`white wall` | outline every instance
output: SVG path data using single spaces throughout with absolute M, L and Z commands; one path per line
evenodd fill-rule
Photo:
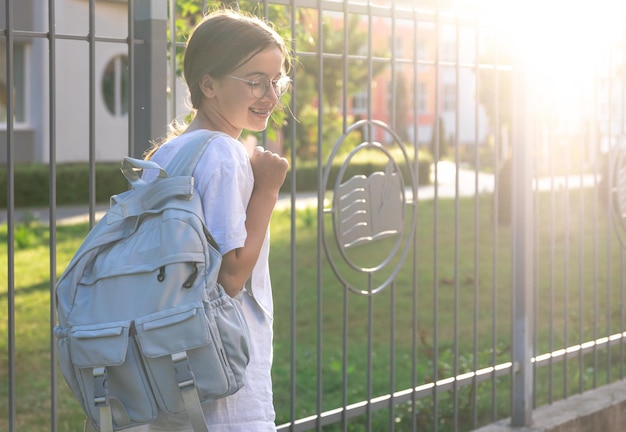
M 57 162 L 87 161 L 89 157 L 90 97 L 90 82 L 89 45 L 86 41 L 58 40 L 56 47 L 57 52 L 56 63 L 57 85 L 56 89 L 57 147 Z M 94 101 L 95 133 L 95 156 L 97 161 L 118 161 L 128 153 L 128 114 L 116 117 L 110 114 L 105 105 L 102 93 L 102 80 L 104 69 L 112 58 L 121 54 L 128 55 L 128 46 L 122 43 L 100 42 L 95 45 Z M 56 33 L 61 34 L 69 34 L 87 36 L 89 29 L 89 2 L 85 0 L 58 0 L 55 13 L 57 22 Z M 98 37 L 126 38 L 127 34 L 127 4 L 122 3 L 98 1 L 96 5 L 95 22 L 95 32 Z

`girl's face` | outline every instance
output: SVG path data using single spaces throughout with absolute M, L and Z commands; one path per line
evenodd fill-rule
M 263 84 L 266 80 L 275 81 L 282 77 L 284 60 L 281 50 L 277 47 L 270 47 L 255 55 L 247 62 L 224 77 L 212 80 L 212 88 L 210 92 L 205 92 L 206 99 L 203 109 L 204 113 L 211 124 L 211 129 L 222 131 L 235 138 L 239 137 L 243 129 L 254 131 L 263 131 L 267 126 L 268 120 L 279 99 L 273 85 L 270 85 L 268 90 L 263 96 Z

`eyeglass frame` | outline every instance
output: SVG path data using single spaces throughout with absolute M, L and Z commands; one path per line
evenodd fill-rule
M 225 76 L 247 83 L 249 85 L 252 95 L 256 98 L 260 99 L 266 96 L 270 88 L 273 88 L 274 92 L 279 98 L 286 94 L 288 90 L 289 84 L 291 83 L 291 79 L 288 75 L 284 75 L 277 79 L 273 80 L 266 77 L 260 79 L 254 80 L 249 80 L 229 74 Z M 265 88 L 264 93 L 260 96 L 255 95 L 255 88 L 262 88 L 261 85 L 263 81 L 265 81 L 269 84 Z M 277 86 L 276 84 L 280 81 L 285 81 L 284 91 L 279 94 L 277 90 Z

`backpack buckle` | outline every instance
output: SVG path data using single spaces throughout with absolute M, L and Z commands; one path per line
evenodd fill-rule
M 94 381 L 94 403 L 96 407 L 105 406 L 109 404 L 108 378 L 108 374 L 105 367 L 97 367 L 93 369 L 92 374 Z
M 186 388 L 191 386 L 195 386 L 195 378 L 188 361 L 187 353 L 184 350 L 183 352 L 175 353 L 170 356 L 172 360 L 175 372 L 175 378 L 179 388 L 182 390 Z

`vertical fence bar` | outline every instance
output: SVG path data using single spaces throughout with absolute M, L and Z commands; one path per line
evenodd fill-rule
M 55 108 L 56 98 L 56 38 L 55 0 L 49 0 L 48 5 L 49 81 L 49 184 L 49 241 L 50 259 L 49 263 L 50 281 L 50 303 L 49 307 L 50 323 L 49 335 L 50 339 L 50 377 L 51 381 L 50 392 L 51 399 L 50 404 L 51 432 L 58 430 L 57 363 L 56 339 L 54 335 L 54 329 L 56 325 L 56 301 L 55 294 L 57 261 L 56 256 L 56 246 L 57 242 L 56 229 L 56 124 L 56 112 Z
M 412 307 L 411 311 L 412 315 L 411 348 L 412 355 L 411 388 L 412 389 L 410 402 L 411 411 L 415 410 L 417 398 L 414 390 L 417 386 L 418 378 L 417 372 L 418 360 L 418 274 L 419 252 L 418 234 L 416 229 L 414 234 L 413 243 L 413 270 L 411 279 L 413 283 L 412 290 Z M 419 27 L 418 12 L 414 4 L 413 15 L 414 26 L 413 29 L 413 63 L 414 67 L 413 72 L 413 111 L 415 119 L 419 119 L 420 114 L 419 97 L 420 88 L 419 83 L 420 56 L 419 43 Z M 418 120 L 413 123 L 413 148 L 414 150 L 413 163 L 416 180 L 420 178 L 419 165 L 419 133 Z M 416 187 L 416 194 L 413 198 L 415 209 L 416 218 L 415 223 L 417 227 L 419 223 L 419 193 Z M 411 415 L 411 430 L 417 430 L 417 415 Z
M 96 23 L 95 19 L 96 15 L 96 5 L 95 0 L 89 0 L 88 23 L 88 76 L 89 84 L 88 101 L 89 111 L 88 115 L 89 131 L 88 135 L 89 155 L 89 179 L 88 183 L 89 197 L 89 224 L 90 228 L 95 225 L 96 187 L 96 84 Z
M 373 296 L 369 295 L 368 300 L 367 349 L 367 353 L 368 357 L 367 361 L 366 388 L 366 432 L 372 431 L 372 411 L 371 407 L 372 393 L 373 357 L 373 326 L 374 304 Z M 371 35 L 368 39 L 367 59 L 368 73 L 368 83 L 372 83 L 374 79 L 373 60 L 374 51 L 373 44 L 373 39 Z M 373 34 L 373 25 L 372 0 L 367 0 L 368 36 Z M 372 120 L 372 108 L 373 94 L 372 85 L 368 84 L 367 120 Z M 375 141 L 375 137 L 372 130 L 371 121 L 368 125 L 368 132 L 367 136 L 369 141 Z M 368 289 L 370 293 L 373 288 L 372 274 L 368 273 Z
M 585 204 L 585 189 L 583 181 L 584 177 L 584 164 L 585 158 L 581 156 L 579 165 L 580 175 L 579 177 L 580 185 L 579 191 L 580 195 L 578 210 L 579 234 L 579 245 L 578 286 L 578 344 L 581 345 L 584 341 L 583 327 L 584 319 L 583 297 L 585 285 L 583 277 L 585 276 L 584 266 L 583 263 L 585 263 L 584 256 L 585 249 L 584 244 L 585 227 L 586 227 L 584 214 Z M 582 393 L 583 389 L 584 369 L 584 355 L 580 349 L 577 356 L 578 366 L 578 393 Z M 584 135 L 581 142 L 581 150 L 585 147 Z M 622 329 L 624 328 L 622 324 Z
M 550 298 L 549 321 L 549 352 L 554 352 L 555 348 L 554 338 L 555 334 L 555 325 L 554 321 L 555 313 L 555 271 L 556 231 L 556 204 L 555 195 L 556 187 L 555 183 L 554 150 L 551 146 L 548 157 L 550 166 L 550 242 L 549 246 L 550 258 L 549 279 L 550 283 L 549 290 Z M 550 356 L 549 363 L 549 376 L 548 381 L 549 385 L 548 394 L 548 399 L 549 403 L 553 403 L 554 381 L 554 358 Z M 551 134 L 547 133 L 547 139 L 552 140 Z M 538 243 L 537 247 L 539 250 L 540 246 Z
M 607 257 L 606 262 L 606 303 L 605 308 L 606 330 L 606 335 L 611 335 L 611 288 L 613 280 L 612 273 L 612 244 L 611 240 L 613 236 L 611 223 L 607 212 L 606 234 L 606 253 Z M 615 147 L 614 137 L 612 133 L 613 118 L 612 114 L 613 90 L 613 79 L 607 79 L 607 104 L 609 108 L 607 115 L 607 136 L 609 144 L 611 150 Z M 607 344 L 606 349 L 606 384 L 610 384 L 611 368 L 611 344 Z M 603 182 L 605 188 L 606 202 L 609 207 L 613 205 L 613 195 L 611 192 L 611 187 L 610 182 Z M 612 60 L 613 54 L 610 50 L 607 57 L 606 73 L 609 78 L 612 71 Z
M 347 431 L 349 419 L 347 415 L 348 399 L 348 372 L 349 368 L 348 355 L 348 340 L 349 336 L 348 323 L 349 302 L 350 298 L 348 289 L 344 287 L 343 298 L 343 310 L 344 318 L 342 324 L 342 387 L 341 403 L 342 407 L 341 425 L 342 431 Z M 344 2 L 343 7 L 343 82 L 347 83 L 349 78 L 348 73 L 349 64 L 348 60 L 349 34 L 349 25 L 348 2 Z M 348 107 L 347 85 L 344 85 L 342 91 L 343 107 Z M 342 132 L 345 133 L 348 126 L 347 121 L 347 115 L 342 115 Z
M 169 60 L 169 91 L 170 103 L 169 120 L 171 121 L 177 118 L 177 48 L 176 25 L 176 0 L 169 0 Z
M 262 146 L 267 149 L 268 129 L 267 127 L 261 131 Z M 263 0 L 263 18 L 268 19 L 269 11 L 269 7 L 268 0 Z M 239 1 L 236 0 L 229 5 L 239 12 L 240 8 Z M 206 2 L 208 0 L 202 0 Z
M 296 391 L 297 387 L 296 382 L 297 378 L 296 373 L 296 356 L 297 330 L 296 326 L 297 288 L 297 281 L 296 277 L 297 269 L 296 242 L 297 238 L 296 219 L 296 197 L 297 187 L 296 176 L 297 164 L 296 141 L 296 124 L 294 118 L 289 122 L 291 146 L 290 144 L 291 166 L 290 189 L 291 202 L 290 200 L 291 221 L 290 232 L 290 249 L 291 253 L 290 272 L 290 289 L 291 301 L 290 305 L 291 309 L 290 314 L 290 409 L 289 413 L 290 425 L 290 430 L 293 431 L 293 427 L 296 419 Z M 295 58 L 296 48 L 296 33 L 297 11 L 295 0 L 291 0 L 291 48 L 292 54 Z M 292 88 L 290 104 L 290 111 L 295 114 L 298 88 L 297 82 L 295 78 L 296 74 L 295 63 L 292 68 Z
M 168 120 L 171 121 L 175 119 L 178 114 L 176 110 L 177 106 L 176 99 L 177 98 L 176 83 L 177 74 L 176 71 L 178 65 L 176 61 L 176 54 L 178 50 L 178 44 L 176 40 L 176 0 L 169 0 L 169 19 L 167 20 L 169 25 L 169 58 L 170 56 L 169 65 L 169 75 L 168 83 L 170 103 L 170 109 L 168 115 Z
M 318 431 L 322 431 L 321 416 L 323 409 L 323 365 L 323 330 L 322 326 L 323 302 L 322 259 L 322 236 L 325 235 L 323 231 L 324 190 L 322 170 L 324 163 L 322 155 L 322 147 L 318 146 L 317 156 L 318 176 L 318 194 L 317 249 L 317 291 L 318 295 L 317 302 L 317 372 L 316 412 L 317 416 L 316 425 Z M 324 49 L 323 13 L 322 0 L 317 0 L 318 26 L 318 49 L 317 53 L 318 63 L 318 86 L 317 88 L 319 96 L 317 135 L 318 143 L 323 143 L 323 134 L 324 102 L 323 94 L 324 84 L 323 79 L 324 73 L 324 59 L 323 55 Z
M 395 371 L 396 331 L 396 284 L 392 283 L 389 288 L 390 302 L 389 320 L 390 330 L 389 339 L 390 343 L 389 376 L 389 393 L 391 396 L 389 400 L 389 424 L 388 428 L 389 432 L 395 431 L 395 405 L 394 396 L 396 375 Z M 392 99 L 390 103 L 391 117 L 391 124 L 396 125 L 404 123 L 397 121 L 396 105 L 394 99 L 398 96 L 396 90 L 398 86 L 397 79 L 397 67 L 396 69 L 397 57 L 396 24 L 396 1 L 392 0 L 391 5 L 392 9 L 391 20 L 391 75 L 392 73 L 391 91 Z M 394 125 L 394 131 L 398 132 Z
M 349 421 L 347 413 L 348 403 L 348 372 L 349 368 L 348 355 L 348 336 L 349 338 L 348 319 L 350 295 L 348 288 L 343 286 L 343 316 L 341 332 L 341 430 L 347 431 Z M 342 89 L 342 107 L 348 107 L 348 90 L 347 85 L 349 77 L 348 70 L 349 65 L 348 58 L 348 43 L 350 34 L 349 29 L 349 25 L 348 2 L 344 2 L 342 10 L 343 12 L 343 35 L 342 64 L 343 68 L 342 75 L 342 79 L 345 84 Z M 342 117 L 342 125 L 341 130 L 344 134 L 348 126 L 348 116 L 344 109 Z
M 533 324 L 534 328 L 538 328 L 539 306 L 539 282 L 540 278 L 539 265 L 539 250 L 541 243 L 539 239 L 540 234 L 539 229 L 539 224 L 535 224 L 534 231 L 533 233 L 536 247 L 534 257 L 534 296 L 535 300 L 533 303 Z M 540 195 L 536 193 L 533 195 L 534 199 L 534 216 L 535 220 L 539 220 L 539 215 L 540 207 L 539 203 Z M 537 363 L 533 363 L 533 382 L 536 389 L 539 368 Z M 538 332 L 535 331 L 533 335 L 533 344 L 535 352 L 539 352 L 539 341 Z M 538 148 L 541 146 L 540 136 L 542 135 L 535 130 L 535 134 L 540 138 L 536 140 L 534 147 L 536 152 L 539 152 Z M 536 392 L 533 392 L 532 405 L 536 406 L 537 397 Z
M 570 332 L 569 323 L 569 317 L 570 297 L 569 293 L 570 285 L 569 265 L 570 255 L 570 235 L 564 236 L 563 267 L 563 289 L 564 293 L 563 308 L 564 317 L 563 340 L 563 348 L 567 348 L 569 345 Z M 570 168 L 570 147 L 568 144 L 565 149 L 563 158 L 565 162 L 565 183 L 561 190 L 562 198 L 561 206 L 563 214 L 562 227 L 566 233 L 570 233 L 570 202 L 569 198 L 570 192 L 570 182 L 569 178 Z M 569 381 L 568 377 L 569 367 L 569 359 L 566 355 L 563 360 L 563 398 L 567 398 L 569 393 Z
M 460 192 L 459 165 L 460 125 L 461 118 L 460 111 L 460 28 L 459 16 L 456 15 L 454 24 L 455 44 L 454 72 L 455 74 L 455 89 L 454 138 L 455 189 L 454 204 L 454 250 L 453 254 L 454 280 L 454 317 L 453 340 L 453 350 L 454 354 L 453 363 L 453 376 L 459 376 L 459 298 L 460 292 L 459 277 L 459 249 L 460 245 L 459 236 L 459 208 Z M 458 416 L 459 396 L 458 381 L 455 379 L 453 383 L 453 430 L 458 432 Z
M 135 32 L 135 0 L 129 0 L 127 8 L 128 20 L 127 24 L 128 34 L 128 81 L 128 145 L 127 154 L 131 156 L 134 152 L 135 122 L 135 54 L 136 50 L 135 47 L 136 41 L 134 36 Z
M 371 408 L 372 388 L 372 374 L 373 368 L 372 353 L 373 315 L 373 300 L 372 296 L 367 296 L 367 350 L 366 373 L 366 388 L 365 431 L 370 432 L 372 425 L 372 412 Z M 372 103 L 373 97 L 371 84 L 373 80 L 373 42 L 372 37 L 368 37 L 367 56 L 368 83 L 367 90 L 367 120 L 372 121 Z M 373 22 L 372 5 L 371 0 L 367 0 L 367 22 L 368 34 L 371 35 L 373 30 L 372 20 Z M 371 141 L 375 140 L 370 122 L 367 126 L 367 139 Z M 371 274 L 368 274 L 368 290 L 372 290 Z
M 473 274 L 473 326 L 472 330 L 473 346 L 473 354 L 472 367 L 474 371 L 478 370 L 478 328 L 479 302 L 479 247 L 480 229 L 479 218 L 480 214 L 479 185 L 479 171 L 481 166 L 479 157 L 480 105 L 479 98 L 475 98 L 474 107 L 474 203 L 474 251 Z M 480 63 L 479 61 L 480 33 L 478 21 L 478 17 L 474 16 L 474 51 L 475 55 L 474 62 L 474 70 L 475 94 L 480 94 Z M 477 404 L 478 384 L 477 377 L 475 374 L 472 379 L 473 382 L 472 387 L 473 396 L 472 401 L 472 427 L 476 428 L 478 424 L 478 402 Z
M 14 257 L 15 245 L 15 215 L 14 211 L 15 199 L 14 193 L 15 189 L 14 178 L 14 98 L 8 97 L 6 101 L 7 121 L 7 247 L 8 251 L 7 264 L 7 301 L 8 353 L 8 390 L 9 394 L 8 417 L 9 432 L 16 432 L 16 396 L 15 329 L 15 261 Z M 7 0 L 5 4 L 6 70 L 6 87 L 10 92 L 14 85 L 14 75 L 13 71 L 14 55 L 13 12 L 13 0 Z
M 348 355 L 348 341 L 349 335 L 348 328 L 349 294 L 349 290 L 344 287 L 343 298 L 343 313 L 344 315 L 342 333 L 342 391 L 341 402 L 342 408 L 341 425 L 342 431 L 347 431 L 349 419 L 347 415 L 348 399 L 348 372 L 349 368 Z M 343 9 L 343 82 L 347 83 L 349 78 L 348 73 L 349 64 L 348 60 L 349 34 L 349 25 L 348 2 L 344 2 Z M 344 85 L 342 93 L 343 103 L 343 108 L 348 106 L 347 86 Z M 347 115 L 342 115 L 342 131 L 344 134 L 348 126 L 347 121 Z
M 499 79 L 500 73 L 498 44 L 495 43 L 493 69 L 494 73 L 493 92 L 494 115 L 496 128 L 494 140 L 494 156 L 493 160 L 496 174 L 494 181 L 492 218 L 493 222 L 492 227 L 492 278 L 491 283 L 492 285 L 491 300 L 494 310 L 492 314 L 491 333 L 491 365 L 494 369 L 491 375 L 491 403 L 492 407 L 491 414 L 492 421 L 497 419 L 497 399 L 498 395 L 497 386 L 497 378 L 495 367 L 498 363 L 498 317 L 497 319 L 498 289 L 499 283 L 496 269 L 499 265 L 498 255 L 499 233 L 499 206 L 500 186 L 499 175 L 501 164 L 501 156 L 500 152 L 502 143 L 501 138 L 500 113 L 500 99 L 499 95 L 500 91 Z
M 593 203 L 592 207 L 593 211 L 593 321 L 593 339 L 595 342 L 598 338 L 598 326 L 596 325 L 598 316 L 598 289 L 599 267 L 598 259 L 599 243 L 598 235 L 599 215 L 598 210 L 600 206 L 599 197 L 599 183 L 596 176 L 594 176 L 593 199 Z M 599 84 L 597 62 L 594 62 L 594 77 L 595 81 L 594 90 L 594 96 L 593 117 L 597 118 L 599 113 L 598 88 Z M 596 389 L 597 383 L 598 349 L 596 344 L 593 345 L 593 368 L 592 387 Z M 599 149 L 596 145 L 594 156 L 594 172 L 598 173 L 601 169 L 599 161 L 600 159 Z
M 513 427 L 530 426 L 532 418 L 532 401 L 533 389 L 531 360 L 533 355 L 532 344 L 533 330 L 532 326 L 533 274 L 533 224 L 532 201 L 532 148 L 528 104 L 529 80 L 527 66 L 527 57 L 525 52 L 517 51 L 513 69 L 512 128 L 512 198 L 512 314 L 513 368 L 512 413 L 511 418 Z
M 619 136 L 621 140 L 620 146 L 626 145 L 626 75 L 622 77 L 621 86 L 621 116 Z M 620 273 L 620 328 L 623 331 L 626 321 L 624 305 L 624 291 L 626 288 L 624 285 L 624 266 L 621 266 Z M 624 337 L 620 341 L 620 366 L 619 375 L 620 379 L 624 379 L 625 350 Z M 621 43 L 622 49 L 620 52 L 620 64 L 626 64 L 626 39 L 626 25 L 622 29 Z M 622 1 L 619 13 L 622 18 L 623 23 L 626 19 L 626 1 Z M 620 263 L 624 263 L 624 246 L 620 250 Z
M 440 54 L 440 35 L 439 8 L 435 13 L 435 24 L 434 28 L 435 40 L 435 57 L 434 61 L 435 73 L 435 106 L 434 111 L 435 113 L 433 130 L 435 147 L 433 160 L 434 166 L 434 174 L 433 219 L 433 255 L 433 346 L 432 371 L 433 381 L 438 380 L 439 348 L 439 268 L 439 264 L 438 257 L 439 253 L 438 234 L 439 226 L 438 222 L 439 212 L 438 169 L 440 134 L 439 122 L 440 108 L 440 66 L 439 62 Z M 433 431 L 438 432 L 438 417 L 439 413 L 438 394 L 436 386 L 434 386 L 432 391 L 433 405 L 432 411 L 433 423 Z

